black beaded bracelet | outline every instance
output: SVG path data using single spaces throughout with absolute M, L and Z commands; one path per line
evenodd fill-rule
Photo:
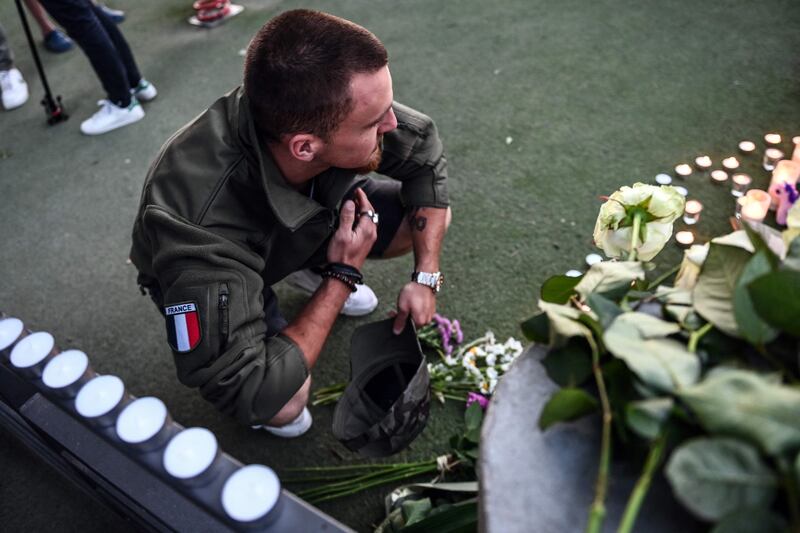
M 338 272 L 327 270 L 320 273 L 321 277 L 326 278 L 330 278 L 335 279 L 347 285 L 351 292 L 355 292 L 357 290 L 356 283 L 347 276 Z
M 330 272 L 335 272 L 350 278 L 355 284 L 363 284 L 363 276 L 357 268 L 347 264 L 334 262 L 326 265 L 323 271 Z

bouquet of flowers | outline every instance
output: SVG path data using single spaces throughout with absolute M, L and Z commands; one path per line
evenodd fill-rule
M 523 345 L 512 336 L 502 343 L 498 342 L 493 332 L 487 331 L 485 335 L 463 345 L 464 337 L 458 320 L 451 320 L 444 316 L 435 313 L 433 321 L 418 330 L 417 334 L 421 344 L 435 352 L 437 361 L 428 363 L 431 392 L 442 404 L 448 399 L 470 403 L 477 401 L 485 408 L 501 376 L 507 371 L 511 364 L 523 351 Z M 316 390 L 312 405 L 323 405 L 335 403 L 342 395 L 347 384 L 339 383 L 334 385 Z
M 673 188 L 638 184 L 615 191 L 601 209 L 594 232 L 595 242 L 610 257 L 628 260 L 596 263 L 581 277 L 554 276 L 543 283 L 538 313 L 521 325 L 528 339 L 550 346 L 543 363 L 550 377 L 562 386 L 543 407 L 538 424 L 542 429 L 600 411 L 602 428 L 595 496 L 587 521 L 587 532 L 602 532 L 613 445 L 625 447 L 626 457 L 636 457 L 635 449 L 645 451 L 642 473 L 630 497 L 617 531 L 630 533 L 652 480 L 666 458 L 664 472 L 676 498 L 696 517 L 715 524 L 715 533 L 738 531 L 800 531 L 800 267 L 800 202 L 787 213 L 788 229 L 782 233 L 758 222 L 687 251 L 681 265 L 652 280 L 647 280 L 644 263 L 657 255 L 671 236 L 673 222 L 683 211 L 683 200 Z M 678 271 L 672 287 L 663 284 Z

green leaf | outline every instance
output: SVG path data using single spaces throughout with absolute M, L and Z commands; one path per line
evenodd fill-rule
M 420 521 L 426 517 L 432 508 L 432 504 L 430 498 L 423 498 L 419 500 L 406 500 L 401 505 L 402 512 L 405 519 L 406 526 L 413 524 Z
M 762 251 L 766 251 L 773 266 L 777 266 L 779 259 L 785 257 L 786 253 L 786 246 L 783 240 L 781 232 L 762 223 L 756 222 L 749 222 L 743 221 L 743 226 L 746 233 L 756 252 Z
M 483 410 L 478 402 L 473 402 L 470 406 L 466 408 L 464 417 L 467 430 L 480 429 L 483 417 Z
M 572 277 L 564 275 L 557 275 L 547 279 L 541 287 L 541 299 L 549 303 L 566 304 L 575 292 L 575 287 L 580 280 L 580 277 Z
M 697 516 L 705 520 L 716 521 L 735 510 L 745 507 L 768 508 L 776 497 L 778 481 L 772 470 L 762 461 L 757 449 L 749 444 L 732 438 L 716 437 L 690 440 L 676 449 L 668 461 L 665 472 L 674 494 L 681 503 Z
M 582 384 L 592 373 L 591 353 L 585 341 L 577 338 L 572 338 L 562 347 L 550 349 L 542 363 L 551 379 L 561 387 L 574 387 Z
M 716 327 L 727 334 L 736 337 L 741 337 L 735 317 L 733 298 L 737 280 L 752 255 L 739 247 L 716 244 L 712 241 L 707 258 L 703 266 L 693 293 L 694 308 L 697 312 Z
M 582 389 L 568 388 L 557 390 L 543 408 L 539 420 L 539 427 L 543 430 L 558 422 L 571 421 L 598 410 L 598 403 L 596 399 Z
M 683 344 L 664 336 L 680 331 L 680 326 L 642 313 L 628 312 L 619 316 L 605 333 L 604 340 L 607 349 L 615 356 L 625 361 L 627 365 L 645 385 L 669 392 L 691 385 L 697 381 L 700 371 L 700 362 L 696 355 L 688 352 Z
M 591 330 L 579 321 L 580 317 L 582 313 L 576 309 L 568 306 L 548 303 L 540 301 L 539 306 L 546 314 L 548 318 L 550 329 L 550 333 L 549 337 L 551 346 L 563 346 L 570 337 L 583 337 L 587 338 L 591 337 Z
M 603 329 L 607 329 L 613 320 L 623 312 L 619 306 L 611 300 L 599 294 L 592 293 L 588 295 L 586 299 L 586 303 L 594 312 L 598 317 L 601 325 Z
M 545 313 L 539 313 L 521 323 L 521 328 L 524 335 L 530 341 L 542 344 L 549 344 L 549 321 Z
M 645 274 L 641 263 L 632 261 L 619 262 L 606 261 L 593 264 L 574 288 L 584 300 L 590 293 L 601 294 L 612 300 L 620 298 L 630 289 L 633 281 L 645 279 Z
M 744 338 L 756 346 L 763 346 L 778 337 L 779 331 L 762 320 L 756 312 L 747 289 L 747 285 L 756 278 L 771 272 L 775 267 L 773 262 L 774 258 L 769 250 L 761 249 L 748 261 L 737 281 L 734 293 L 734 314 L 739 330 Z
M 788 525 L 785 519 L 779 515 L 766 509 L 760 508 L 745 508 L 736 510 L 726 515 L 711 531 L 711 533 L 786 533 L 788 530 Z
M 753 372 L 735 369 L 723 369 L 709 374 L 704 381 L 677 394 L 694 411 L 703 427 L 710 432 L 736 436 L 757 444 L 768 454 L 775 455 L 798 449 L 800 444 L 800 390 L 777 384 Z
M 766 322 L 796 337 L 800 337 L 800 271 L 786 270 L 769 273 L 760 277 L 750 283 L 748 287 L 749 293 L 756 311 Z
M 789 243 L 786 257 L 783 263 L 783 266 L 788 269 L 800 271 L 800 237 L 795 237 Z
M 628 426 L 639 435 L 644 438 L 652 440 L 658 436 L 665 421 L 669 418 L 674 402 L 672 398 L 654 398 L 640 401 L 632 402 L 626 406 L 625 414 Z
M 471 533 L 477 530 L 478 516 L 477 500 L 472 499 L 467 501 L 455 504 L 440 512 L 431 512 L 430 516 L 412 525 L 406 527 L 401 530 L 402 533 L 427 533 L 433 531 L 440 533 Z

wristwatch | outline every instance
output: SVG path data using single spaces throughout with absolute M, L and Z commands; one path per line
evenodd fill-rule
M 431 273 L 427 272 L 418 272 L 416 271 L 412 273 L 411 279 L 412 281 L 428 287 L 436 294 L 440 292 L 442 286 L 444 281 L 444 275 L 440 272 L 435 272 Z

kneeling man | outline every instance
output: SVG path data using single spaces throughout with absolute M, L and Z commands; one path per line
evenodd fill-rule
M 436 295 L 443 279 L 439 269 L 439 253 L 450 215 L 446 184 L 446 158 L 432 119 L 394 101 L 386 48 L 371 32 L 349 21 L 316 11 L 296 10 L 279 15 L 262 27 L 250 44 L 245 63 L 244 84 L 222 98 L 168 140 L 148 172 L 134 226 L 131 258 L 139 272 L 138 281 L 163 313 L 179 379 L 185 385 L 198 388 L 205 399 L 242 422 L 288 438 L 304 433 L 312 423 L 307 408 L 311 371 L 338 314 L 363 315 L 375 310 L 377 297 L 361 280 L 360 269 L 367 258 L 391 258 L 414 250 L 414 271 L 398 295 L 395 332 L 400 333 L 409 316 L 418 326 L 429 322 L 436 309 Z M 282 317 L 271 286 L 285 278 L 313 294 L 303 310 L 289 323 Z M 391 179 L 362 176 L 374 171 Z

